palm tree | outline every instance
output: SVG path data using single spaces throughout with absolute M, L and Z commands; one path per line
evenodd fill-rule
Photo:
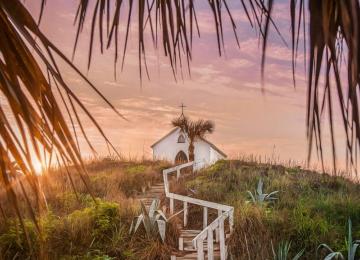
M 39 189 L 32 164 L 31 149 L 40 160 L 43 154 L 48 155 L 48 162 L 56 160 L 63 165 L 74 165 L 85 183 L 87 179 L 78 144 L 78 134 L 83 135 L 89 146 L 93 148 L 79 117 L 79 109 L 86 114 L 105 138 L 105 142 L 112 146 L 92 114 L 81 101 L 64 79 L 58 65 L 60 59 L 71 68 L 120 116 L 114 107 L 72 62 L 40 30 L 39 25 L 45 6 L 45 0 L 39 3 L 41 7 L 40 18 L 32 17 L 21 0 L 0 0 L 0 90 L 3 98 L 10 105 L 7 112 L 2 104 L 0 110 L 0 187 L 5 188 L 16 213 L 21 221 L 22 215 L 17 205 L 19 197 L 9 184 L 8 171 L 13 176 L 17 176 L 11 162 L 16 161 L 29 184 L 33 193 L 38 197 Z M 307 123 L 309 147 L 309 160 L 314 142 L 321 159 L 323 154 L 322 137 L 322 124 L 325 108 L 328 109 L 334 164 L 336 158 L 333 125 L 333 96 L 337 99 L 346 137 L 346 149 L 349 164 L 354 166 L 356 152 L 360 145 L 359 92 L 360 70 L 360 36 L 359 25 L 360 9 L 359 0 L 289 0 L 294 83 L 296 63 L 300 37 L 304 42 L 304 53 L 308 53 L 308 58 L 304 57 L 304 63 L 308 68 Z M 139 73 L 142 78 L 144 68 L 147 75 L 145 34 L 149 32 L 156 48 L 160 48 L 168 58 L 175 78 L 185 63 L 188 68 L 192 58 L 192 46 L 194 33 L 200 36 L 195 0 L 147 0 L 129 1 L 97 0 L 89 1 L 79 0 L 76 16 L 77 33 L 74 48 L 74 54 L 81 33 L 86 22 L 91 22 L 88 62 L 90 68 L 96 29 L 101 53 L 112 46 L 115 50 L 114 64 L 117 65 L 121 52 L 121 69 L 125 61 L 130 25 L 136 22 L 138 29 L 138 45 Z M 267 42 L 270 28 L 278 29 L 273 18 L 275 0 L 239 0 L 250 24 L 256 28 L 262 41 L 262 76 L 264 72 Z M 207 0 L 212 15 L 217 40 L 219 56 L 224 50 L 223 28 L 227 19 L 237 41 L 236 25 L 231 13 L 232 9 L 227 0 Z M 345 87 L 340 78 L 340 63 L 346 57 L 345 69 L 348 75 Z M 322 85 L 318 83 L 322 67 L 324 67 L 326 82 Z M 123 25 L 127 28 L 121 38 L 119 27 Z M 121 12 L 126 14 L 126 19 L 120 19 Z M 330 79 L 333 75 L 335 79 L 334 88 Z M 119 39 L 124 39 L 124 44 L 118 45 Z M 23 191 L 22 197 L 27 198 L 27 191 Z M 79 134 L 75 131 L 77 124 L 80 129 Z M 307 1 L 309 9 L 304 8 Z M 65 121 L 68 117 L 70 125 Z
M 172 121 L 172 125 L 175 127 L 180 127 L 181 131 L 185 133 L 188 139 L 189 143 L 188 152 L 190 161 L 194 161 L 194 144 L 196 140 L 203 138 L 208 133 L 212 133 L 214 130 L 214 124 L 212 121 L 199 119 L 200 120 L 194 121 L 193 121 L 188 118 L 184 116 L 182 116 Z

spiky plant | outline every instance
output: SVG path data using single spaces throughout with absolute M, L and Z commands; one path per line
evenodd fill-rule
M 263 189 L 264 185 L 262 179 L 260 178 L 257 185 L 257 189 L 256 189 L 253 194 L 251 191 L 247 191 L 248 195 L 249 195 L 251 200 L 247 202 L 251 202 L 255 204 L 262 204 L 273 201 L 277 199 L 278 198 L 274 196 L 278 193 L 278 191 L 274 191 L 269 193 L 264 193 Z
M 300 259 L 303 254 L 305 250 L 306 249 L 303 249 L 300 251 L 292 258 L 289 257 L 289 253 L 291 246 L 291 242 L 289 241 L 281 241 L 278 246 L 278 247 L 276 252 L 272 244 L 273 258 L 275 260 L 290 260 L 288 259 L 296 260 Z
M 159 208 L 160 204 L 160 200 L 154 198 L 148 212 L 143 202 L 141 200 L 141 210 L 142 212 L 139 216 L 135 217 L 131 224 L 130 230 L 130 234 L 134 234 L 137 231 L 141 224 L 143 225 L 146 235 L 147 239 L 155 239 L 157 236 L 159 234 L 162 241 L 165 242 L 166 229 L 166 225 L 167 219 L 164 213 Z
M 360 244 L 360 240 L 353 240 L 352 235 L 352 223 L 350 217 L 348 220 L 348 236 L 349 237 L 345 238 L 345 243 L 347 251 L 347 260 L 354 260 L 359 258 L 355 258 L 357 250 Z M 330 246 L 324 243 L 322 245 L 321 243 L 317 249 L 317 253 L 321 248 L 325 248 L 329 253 L 325 258 L 326 260 L 337 259 L 345 259 L 342 253 L 341 252 L 332 250 Z
M 194 161 L 194 156 L 195 158 L 194 151 L 195 147 L 194 144 L 196 140 L 203 138 L 208 133 L 212 133 L 214 130 L 214 124 L 212 121 L 200 119 L 196 121 L 194 121 L 185 116 L 182 116 L 178 118 L 173 120 L 172 123 L 173 126 L 178 127 L 185 133 L 187 138 L 188 138 L 189 144 L 188 150 L 189 158 L 190 161 Z

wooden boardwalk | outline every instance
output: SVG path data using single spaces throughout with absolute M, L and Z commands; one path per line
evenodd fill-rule
M 137 195 L 136 198 L 141 201 L 142 201 L 147 208 L 150 207 L 151 204 L 154 199 L 158 199 L 160 200 L 165 197 L 164 184 L 165 183 L 161 182 L 153 185 L 146 191 L 142 193 Z
M 192 162 L 170 168 L 163 171 L 164 182 L 155 184 L 149 188 L 146 192 L 138 195 L 137 199 L 142 200 L 146 207 L 149 207 L 154 199 L 159 199 L 163 201 L 163 210 L 168 219 L 173 216 L 182 217 L 182 222 L 179 226 L 180 234 L 178 240 L 178 250 L 172 253 L 171 260 L 188 260 L 195 259 L 202 260 L 207 259 L 211 260 L 218 259 L 225 260 L 227 256 L 227 250 L 226 241 L 232 231 L 233 221 L 233 215 L 234 209 L 233 207 L 212 202 L 201 200 L 178 194 L 169 192 L 169 175 L 176 172 L 175 181 L 180 177 L 181 169 L 188 167 L 193 167 Z M 197 223 L 204 229 L 192 229 L 188 228 L 189 206 L 196 207 L 202 207 L 203 213 L 202 223 Z M 208 209 L 217 211 L 217 218 L 212 222 L 208 224 Z M 224 224 L 225 220 L 229 223 L 226 228 Z M 178 207 L 176 208 L 175 201 L 177 201 Z M 166 206 L 167 202 L 169 202 L 169 207 Z M 179 201 L 181 204 L 180 210 L 179 209 Z M 175 209 L 179 210 L 175 213 Z

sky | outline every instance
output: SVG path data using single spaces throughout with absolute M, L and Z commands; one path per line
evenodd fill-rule
M 190 66 L 191 76 L 184 69 L 184 77 L 174 80 L 168 60 L 164 56 L 161 48 L 156 51 L 148 40 L 147 59 L 150 76 L 150 81 L 145 77 L 140 83 L 137 50 L 137 26 L 135 17 L 132 24 L 124 69 L 121 72 L 121 61 L 117 66 L 115 80 L 114 73 L 114 48 L 110 49 L 101 54 L 96 36 L 91 67 L 87 70 L 87 61 L 89 46 L 89 32 L 90 22 L 88 18 L 75 55 L 74 63 L 129 121 L 124 120 L 115 114 L 73 71 L 59 61 L 65 79 L 93 114 L 113 144 L 122 155 L 134 158 L 151 157 L 151 145 L 172 129 L 171 120 L 179 116 L 181 112 L 180 105 L 184 102 L 186 115 L 194 119 L 200 118 L 213 120 L 215 124 L 215 132 L 207 137 L 230 157 L 234 158 L 245 155 L 271 156 L 275 155 L 282 161 L 292 160 L 303 163 L 307 158 L 306 119 L 306 82 L 303 63 L 304 53 L 299 51 L 296 77 L 298 84 L 294 87 L 292 79 L 289 11 L 287 1 L 277 1 L 274 10 L 274 20 L 286 42 L 286 45 L 272 28 L 267 53 L 264 91 L 262 91 L 260 66 L 261 60 L 261 48 L 256 30 L 250 26 L 239 1 L 228 1 L 237 27 L 240 44 L 238 48 L 232 30 L 227 19 L 224 33 L 226 53 L 219 58 L 214 24 L 211 12 L 204 1 L 197 5 L 197 16 L 202 37 L 193 39 L 193 59 Z M 76 32 L 74 21 L 78 1 L 48 0 L 40 28 L 58 48 L 71 58 Z M 91 140 L 99 154 L 103 155 L 107 153 L 107 148 L 100 135 L 87 118 L 83 117 L 84 123 Z M 342 150 L 343 136 L 338 113 L 335 118 L 337 147 Z M 36 1 L 28 1 L 24 3 L 32 14 L 37 17 L 40 4 Z M 325 120 L 324 140 L 327 147 L 325 159 L 329 158 L 330 150 L 327 126 Z M 81 149 L 85 156 L 90 155 L 83 139 Z M 122 45 L 125 27 L 121 25 L 119 39 Z M 338 160 L 342 162 L 341 152 Z M 312 161 L 317 162 L 316 156 Z

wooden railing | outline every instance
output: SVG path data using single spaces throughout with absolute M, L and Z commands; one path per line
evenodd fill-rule
M 227 256 L 227 248 L 225 242 L 226 242 L 225 221 L 228 220 L 229 224 L 229 233 L 231 234 L 233 227 L 233 219 L 234 208 L 230 206 L 194 198 L 169 192 L 169 175 L 175 173 L 176 173 L 176 180 L 178 180 L 181 173 L 181 169 L 189 167 L 194 167 L 194 162 L 189 162 L 174 167 L 163 170 L 163 177 L 166 197 L 170 199 L 170 213 L 172 216 L 177 215 L 183 212 L 183 223 L 184 227 L 187 226 L 189 209 L 189 204 L 197 205 L 203 207 L 203 229 L 192 241 L 193 246 L 197 251 L 198 260 L 202 260 L 205 259 L 204 241 L 207 240 L 207 259 L 214 259 L 214 231 L 215 233 L 215 241 L 220 243 L 220 254 L 221 260 L 225 260 Z M 208 208 L 218 210 L 218 216 L 212 223 L 208 225 Z M 175 200 L 183 202 L 183 209 L 174 214 L 175 204 Z M 180 249 L 182 249 L 182 243 L 180 240 Z

